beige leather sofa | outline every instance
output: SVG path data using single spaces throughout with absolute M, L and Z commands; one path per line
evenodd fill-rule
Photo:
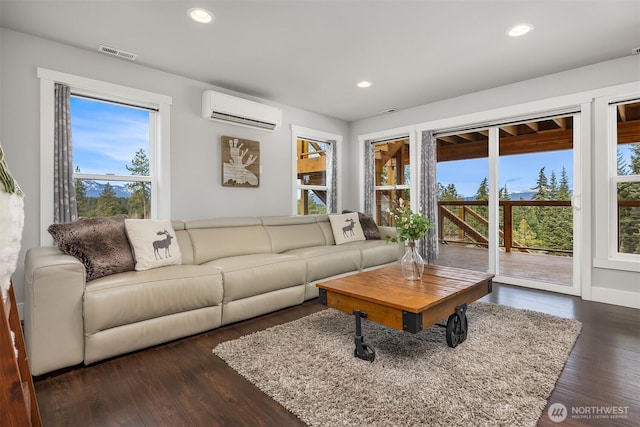
M 129 271 L 99 278 L 87 283 L 84 265 L 74 257 L 62 253 L 55 247 L 40 247 L 27 250 L 25 267 L 24 331 L 32 375 L 38 375 L 82 363 L 89 364 L 115 356 L 190 335 L 301 303 L 318 296 L 317 281 L 375 268 L 395 262 L 401 257 L 402 246 L 385 242 L 384 235 L 394 232 L 393 228 L 381 227 L 382 240 L 368 240 L 336 245 L 327 215 L 313 216 L 222 218 L 172 222 L 182 255 L 182 264 L 143 271 Z

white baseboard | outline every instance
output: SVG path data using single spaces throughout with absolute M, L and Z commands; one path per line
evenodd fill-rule
M 640 309 L 640 293 L 612 289 L 599 287 L 591 287 L 591 299 L 592 301 L 628 307 L 638 309 Z

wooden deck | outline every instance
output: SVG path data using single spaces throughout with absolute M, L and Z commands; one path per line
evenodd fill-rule
M 562 285 L 571 286 L 573 278 L 573 257 L 567 257 L 524 253 L 499 251 L 500 276 L 526 279 Z M 456 267 L 486 272 L 488 264 L 488 253 L 486 249 L 440 244 L 440 256 L 433 264 Z

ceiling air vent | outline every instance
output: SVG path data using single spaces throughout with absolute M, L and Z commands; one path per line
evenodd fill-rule
M 394 107 L 383 111 L 378 112 L 378 114 L 388 114 L 393 113 L 399 111 L 399 109 Z
M 135 54 L 118 49 L 102 45 L 99 45 L 98 50 L 99 52 L 125 59 L 133 61 L 137 58 L 137 54 Z

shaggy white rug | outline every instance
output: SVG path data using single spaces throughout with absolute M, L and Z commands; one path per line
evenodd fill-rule
M 332 309 L 324 310 L 295 321 L 219 344 L 213 351 L 231 367 L 310 426 L 344 426 L 348 425 L 403 426 L 417 425 L 444 426 L 476 425 L 531 426 L 535 425 L 581 330 L 581 322 L 491 303 L 477 302 L 468 307 L 468 339 L 456 348 L 448 348 L 444 328 L 436 326 L 417 334 L 398 331 L 364 320 L 362 325 L 364 340 L 376 349 L 376 360 L 372 363 L 354 357 L 354 317 Z

